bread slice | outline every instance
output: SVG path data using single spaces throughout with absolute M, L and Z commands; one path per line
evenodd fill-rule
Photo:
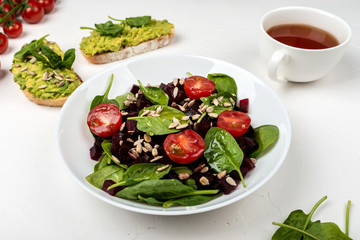
M 158 38 L 147 41 L 135 46 L 131 46 L 127 47 L 115 52 L 109 52 L 96 55 L 92 56 L 90 56 L 81 51 L 82 54 L 88 62 L 95 64 L 103 64 L 124 59 L 140 54 L 154 50 L 166 46 L 170 44 L 175 33 L 175 29 L 173 27 L 170 34 L 162 36 Z

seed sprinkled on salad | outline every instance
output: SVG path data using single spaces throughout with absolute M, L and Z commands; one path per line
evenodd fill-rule
M 255 168 L 256 159 L 273 147 L 279 136 L 279 129 L 274 125 L 267 124 L 253 128 L 249 114 L 240 111 L 236 103 L 240 101 L 236 95 L 237 87 L 235 81 L 228 75 L 215 73 L 205 77 L 192 75 L 185 78 L 175 78 L 167 84 L 163 83 L 158 86 L 147 84 L 134 84 L 128 93 L 123 93 L 114 99 L 109 99 L 108 94 L 112 85 L 113 74 L 105 94 L 94 97 L 88 117 L 91 121 L 88 125 L 94 137 L 94 144 L 90 150 L 90 157 L 97 162 L 92 173 L 86 178 L 89 183 L 117 197 L 163 206 L 173 206 L 175 202 L 181 205 L 190 206 L 201 204 L 224 194 L 229 194 L 239 187 L 240 183 L 245 187 L 245 176 Z M 102 109 L 103 105 L 108 112 L 93 111 L 94 108 Z

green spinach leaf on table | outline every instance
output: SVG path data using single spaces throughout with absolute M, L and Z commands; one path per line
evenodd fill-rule
M 244 180 L 240 168 L 244 156 L 243 152 L 232 135 L 225 130 L 217 127 L 212 127 L 207 133 L 205 137 L 205 146 L 204 155 L 209 165 L 218 173 L 225 170 L 229 173 L 234 170 L 238 172 L 241 178 L 244 188 L 245 186 Z
M 151 103 L 155 104 L 164 105 L 168 105 L 169 97 L 166 93 L 159 88 L 150 86 L 148 87 L 144 87 L 142 83 L 138 80 L 140 90 L 141 90 L 144 95 Z
M 254 128 L 255 139 L 259 146 L 258 149 L 253 152 L 250 156 L 250 157 L 254 158 L 258 158 L 264 154 L 275 144 L 279 137 L 279 130 L 277 126 L 273 125 L 264 125 Z
M 175 133 L 179 132 L 180 130 L 173 128 L 170 129 L 169 126 L 173 121 L 173 117 L 179 119 L 181 124 L 187 123 L 187 121 L 182 121 L 181 118 L 186 116 L 183 112 L 174 108 L 167 106 L 158 105 L 154 105 L 147 108 L 142 109 L 139 113 L 139 117 L 129 117 L 128 120 L 137 120 L 137 128 L 141 131 L 145 132 L 151 136 L 156 135 L 161 135 Z M 147 110 L 154 111 L 161 106 L 163 110 L 159 113 L 160 117 L 146 116 L 140 116 Z
M 108 99 L 108 95 L 112 85 L 114 76 L 113 73 L 110 78 L 108 86 L 104 94 L 103 95 L 99 95 L 95 96 L 91 103 L 90 108 L 90 110 L 94 108 L 96 106 L 103 103 L 112 103 L 116 105 L 117 106 L 119 106 L 119 103 L 114 99 Z
M 207 78 L 213 81 L 215 85 L 215 90 L 217 90 L 219 92 L 228 92 L 232 94 L 235 94 L 235 96 L 233 96 L 236 103 L 237 87 L 237 85 L 235 81 L 232 77 L 225 74 L 219 73 L 212 73 L 214 74 L 209 74 L 208 73 Z

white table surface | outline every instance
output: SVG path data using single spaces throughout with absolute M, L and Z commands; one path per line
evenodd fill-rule
M 272 226 L 273 221 L 282 222 L 292 210 L 299 209 L 309 212 L 315 203 L 326 194 L 328 198 L 314 215 L 313 219 L 336 222 L 342 230 L 345 224 L 345 208 L 348 199 L 352 201 L 350 216 L 350 236 L 355 239 L 360 238 L 360 173 L 360 17 L 359 12 L 360 4 L 358 0 L 327 1 L 293 0 L 259 1 L 171 0 L 135 0 L 131 1 L 109 0 L 105 1 L 93 0 L 58 0 L 54 11 L 37 24 L 23 24 L 24 32 L 18 39 L 9 39 L 9 49 L 1 55 L 0 90 L 0 150 L 1 154 L 0 179 L 0 239 L 135 239 L 139 240 L 186 239 L 269 239 L 278 227 Z M 100 71 L 116 64 L 92 65 L 81 56 L 79 49 L 80 39 L 90 33 L 85 30 L 79 30 L 79 26 L 91 26 L 95 23 L 105 22 L 108 15 L 118 18 L 146 15 L 150 15 L 157 19 L 167 19 L 175 25 L 176 34 L 171 45 L 143 55 L 152 55 L 168 53 L 181 53 L 199 55 L 220 59 L 237 65 L 254 74 L 273 88 L 286 106 L 292 125 L 292 142 L 287 158 L 276 174 L 264 185 L 248 197 L 223 208 L 200 214 L 174 217 L 155 216 L 135 213 L 112 206 L 94 197 L 76 183 L 62 165 L 55 147 L 55 125 L 61 109 L 39 106 L 27 100 L 12 79 L 10 69 L 13 55 L 23 44 L 47 34 L 64 49 L 76 48 L 77 57 L 73 67 L 85 81 Z M 258 51 L 257 40 L 260 18 L 274 8 L 293 5 L 315 7 L 334 13 L 347 21 L 354 33 L 348 49 L 342 60 L 326 77 L 315 82 L 300 84 L 291 83 L 281 84 L 269 79 Z

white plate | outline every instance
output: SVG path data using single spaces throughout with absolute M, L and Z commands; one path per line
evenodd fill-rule
M 133 58 L 122 62 L 92 77 L 82 84 L 68 99 L 62 109 L 56 126 L 56 144 L 61 159 L 73 178 L 90 193 L 106 202 L 118 207 L 136 212 L 158 215 L 183 215 L 203 212 L 219 208 L 228 205 L 245 197 L 256 190 L 272 177 L 282 164 L 287 154 L 290 145 L 291 135 L 291 130 L 289 118 L 286 109 L 276 94 L 270 87 L 250 73 L 237 66 L 221 61 L 209 58 L 189 55 L 158 55 L 147 57 Z M 129 91 L 131 86 L 139 79 L 145 84 L 149 83 L 153 85 L 171 82 L 173 78 L 186 77 L 187 72 L 197 75 L 205 76 L 209 73 L 224 73 L 233 77 L 236 81 L 238 88 L 238 98 L 250 98 L 250 109 L 249 114 L 252 119 L 252 126 L 254 127 L 265 124 L 275 124 L 280 130 L 280 138 L 272 150 L 258 160 L 255 169 L 249 172 L 245 179 L 247 186 L 245 190 L 240 184 L 235 191 L 228 195 L 224 195 L 204 204 L 192 207 L 184 207 L 180 206 L 165 208 L 149 205 L 133 201 L 113 197 L 89 184 L 84 178 L 93 172 L 93 167 L 97 163 L 89 158 L 89 150 L 93 143 L 93 138 L 88 129 L 86 121 L 91 101 L 97 95 L 102 95 L 107 87 L 110 75 L 114 73 L 114 81 L 108 98 L 114 98 L 119 95 Z

